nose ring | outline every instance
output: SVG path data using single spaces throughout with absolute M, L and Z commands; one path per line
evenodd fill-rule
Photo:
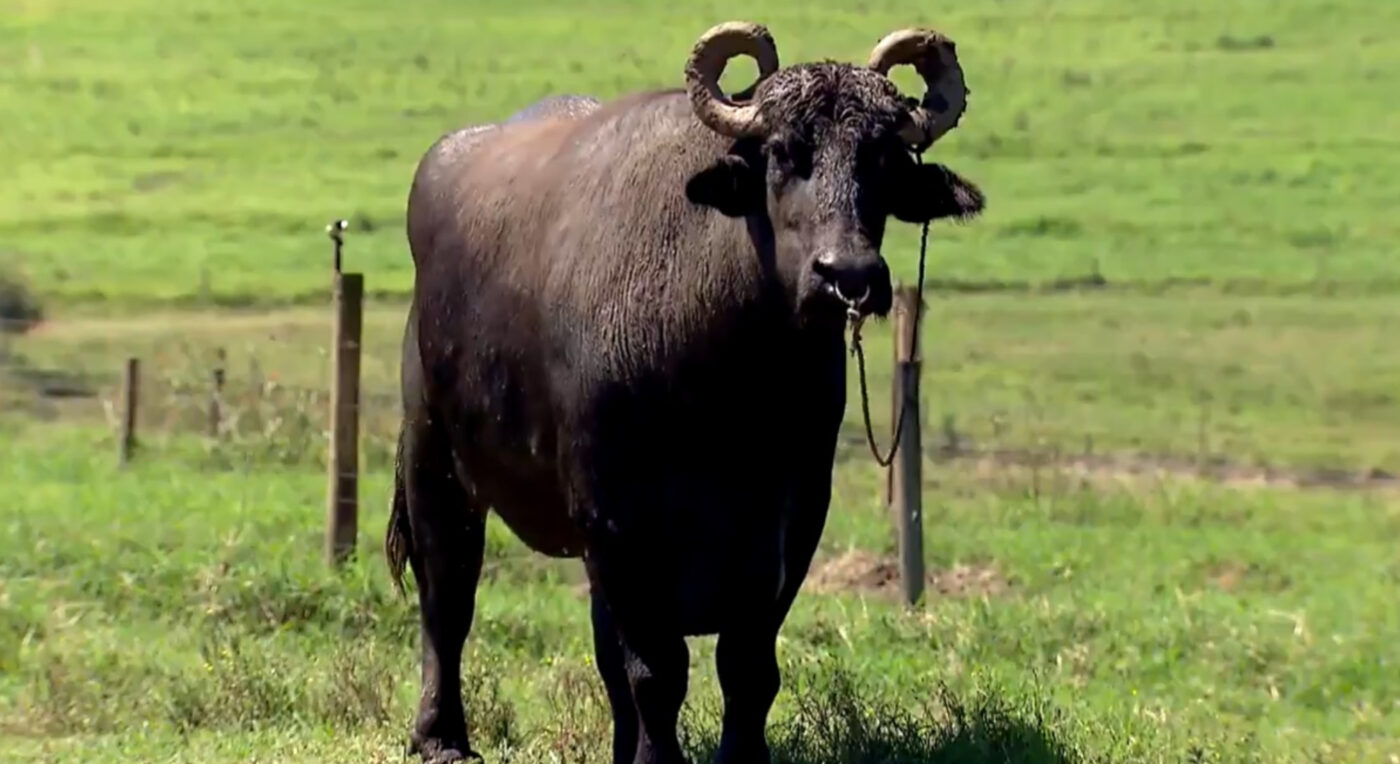
M 847 296 L 842 291 L 839 282 L 834 285 L 837 297 L 851 307 L 857 307 L 864 303 L 868 297 L 870 292 L 870 285 L 867 283 L 863 292 L 859 297 L 853 300 Z

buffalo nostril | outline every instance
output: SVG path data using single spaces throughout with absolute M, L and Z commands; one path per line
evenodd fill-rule
M 870 280 L 853 275 L 848 274 L 843 278 L 838 279 L 837 286 L 838 296 L 850 304 L 858 306 L 864 303 L 871 291 Z
M 879 262 L 839 261 L 826 256 L 816 259 L 813 265 L 814 273 L 828 285 L 839 299 L 851 305 L 859 305 L 869 298 L 875 282 L 882 270 Z

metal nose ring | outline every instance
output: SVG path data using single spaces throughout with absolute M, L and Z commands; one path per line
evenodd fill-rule
M 853 300 L 844 294 L 841 289 L 839 282 L 833 285 L 838 298 L 853 308 L 862 305 L 868 297 L 871 289 L 870 285 L 867 283 L 863 292 L 859 297 Z

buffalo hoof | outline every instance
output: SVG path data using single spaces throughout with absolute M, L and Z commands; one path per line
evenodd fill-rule
M 726 746 L 722 744 L 716 758 L 717 764 L 771 764 L 771 756 L 765 741 L 760 740 L 746 745 L 731 744 Z
M 416 741 L 410 744 L 408 754 L 418 754 L 423 764 L 452 764 L 456 762 L 470 761 L 485 762 L 485 758 L 464 744 L 453 744 L 431 738 L 420 742 Z
M 438 751 L 436 755 L 424 758 L 424 764 L 451 764 L 455 762 L 474 761 L 484 763 L 484 758 L 479 754 L 469 749 L 464 752 L 454 748 L 445 748 Z

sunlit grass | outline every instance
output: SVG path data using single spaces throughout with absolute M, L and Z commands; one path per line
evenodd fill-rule
M 1400 59 L 1386 32 L 1400 23 L 1400 6 L 1370 2 L 1233 3 L 1227 10 L 1174 3 L 1018 0 L 927 7 L 891 0 L 859 3 L 728 2 L 703 6 L 611 1 L 472 4 L 470 12 L 447 0 L 284 3 L 199 0 L 184 3 L 11 0 L 0 26 L 0 113 L 8 174 L 0 193 L 0 251 L 27 269 L 42 290 L 76 301 L 269 303 L 324 294 L 329 252 L 321 227 L 335 217 L 351 218 L 347 263 L 366 272 L 368 289 L 404 293 L 412 279 L 402 231 L 403 207 L 414 163 L 434 138 L 465 122 L 501 118 L 546 94 L 577 91 L 607 98 L 642 87 L 676 87 L 692 41 L 723 18 L 749 18 L 770 24 L 786 62 L 832 57 L 862 62 L 877 37 L 898 26 L 933 24 L 955 37 L 974 94 L 964 124 L 932 153 L 982 185 L 990 200 L 987 215 L 972 226 L 939 228 L 931 253 L 931 274 L 947 282 L 1021 284 L 1098 274 L 1112 285 L 1150 286 L 1183 281 L 1257 291 L 1396 291 L 1400 273 L 1393 251 L 1400 116 L 1391 106 Z M 886 251 L 900 273 L 912 276 L 917 231 L 898 224 Z M 725 79 L 743 85 L 754 69 L 743 59 Z M 901 70 L 900 84 L 913 89 L 918 78 Z

